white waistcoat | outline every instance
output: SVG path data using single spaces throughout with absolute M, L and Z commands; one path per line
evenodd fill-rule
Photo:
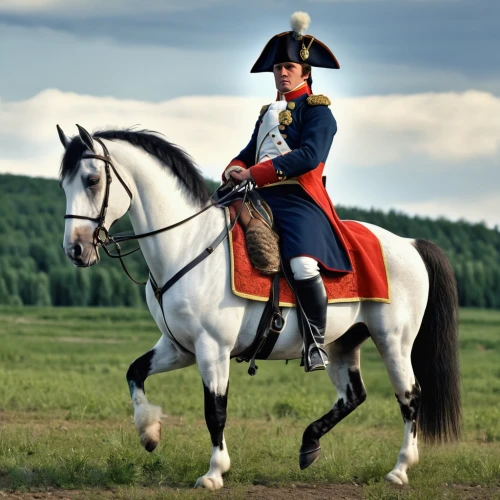
M 279 128 L 279 114 L 287 109 L 287 101 L 283 100 L 274 102 L 270 105 L 264 116 L 263 121 L 259 129 L 257 141 L 256 154 L 255 162 L 258 163 L 266 156 L 271 159 L 277 156 L 285 154 L 291 151 L 281 134 Z

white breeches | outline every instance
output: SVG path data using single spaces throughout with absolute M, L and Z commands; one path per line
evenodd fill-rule
M 301 256 L 290 259 L 290 264 L 293 274 L 295 280 L 303 280 L 312 278 L 316 276 L 320 273 L 318 262 L 314 259 L 310 257 Z

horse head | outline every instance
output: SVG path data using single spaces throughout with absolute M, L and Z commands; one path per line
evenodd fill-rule
M 98 138 L 94 138 L 82 127 L 77 125 L 79 134 L 71 138 L 67 137 L 61 128 L 57 126 L 59 137 L 65 149 L 61 164 L 60 184 L 66 195 L 66 218 L 63 246 L 64 251 L 73 264 L 78 267 L 89 267 L 99 262 L 99 252 L 98 248 L 107 236 L 107 229 L 127 212 L 130 206 L 131 194 L 123 180 L 118 174 L 104 142 Z M 119 182 L 112 183 L 113 178 L 118 178 Z

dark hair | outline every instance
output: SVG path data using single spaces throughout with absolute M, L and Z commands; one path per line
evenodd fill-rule
M 301 63 L 302 69 L 302 75 L 300 76 L 304 76 L 309 73 L 310 74 L 312 70 L 312 66 L 307 63 Z
M 313 84 L 312 75 L 312 66 L 307 63 L 301 63 L 302 69 L 302 75 L 300 76 L 306 76 L 304 75 L 309 74 L 309 76 L 307 80 L 307 84 L 311 89 L 312 92 L 312 82 Z

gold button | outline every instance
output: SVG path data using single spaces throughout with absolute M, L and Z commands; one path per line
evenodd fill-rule
M 283 125 L 279 125 L 279 130 L 285 130 L 286 127 Z
M 287 137 L 287 135 L 286 134 L 282 134 L 282 136 L 285 140 Z
M 288 103 L 287 107 L 292 110 L 295 108 L 295 102 L 288 102 Z

